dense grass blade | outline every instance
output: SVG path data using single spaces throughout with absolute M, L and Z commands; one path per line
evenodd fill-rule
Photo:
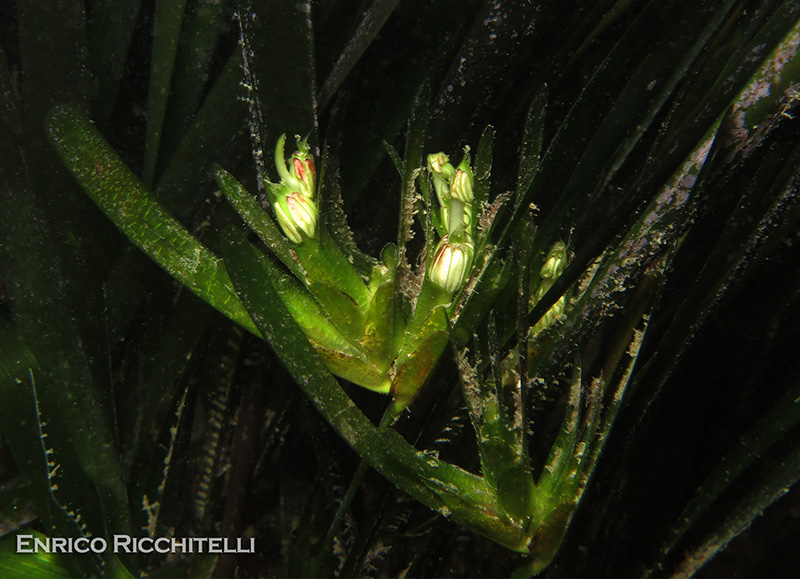
M 332 96 L 342 85 L 346 77 L 378 34 L 383 26 L 398 4 L 399 0 L 374 0 L 364 13 L 361 21 L 343 51 L 329 76 L 320 90 L 320 94 L 318 100 L 320 108 L 325 108 Z
M 159 155 L 163 158 L 170 159 L 179 146 L 199 109 L 209 81 L 214 53 L 224 26 L 223 16 L 228 7 L 228 1 L 210 2 L 203 0 L 187 0 L 180 28 L 180 39 L 173 69 L 173 75 L 163 129 L 163 137 Z M 220 108 L 217 112 L 223 115 L 226 111 Z
M 721 460 L 700 486 L 672 529 L 668 540 L 661 548 L 659 563 L 670 554 L 680 539 L 697 521 L 702 514 L 713 505 L 728 488 L 749 468 L 756 463 L 800 421 L 800 386 L 796 385 L 785 393 L 759 421 L 744 434 L 737 445 L 727 454 Z M 778 469 L 775 473 L 775 477 L 788 487 L 800 477 L 800 471 L 791 472 Z M 719 534 L 730 539 L 743 529 L 732 528 Z M 772 501 L 763 500 L 761 509 L 753 509 L 753 519 Z M 744 508 L 744 503 L 753 501 L 758 497 L 751 492 L 750 497 L 743 499 L 739 509 Z M 716 552 L 705 552 L 704 556 L 710 559 Z M 701 565 L 706 561 L 691 561 L 692 565 Z M 727 541 L 720 538 L 717 549 Z M 704 549 L 698 549 L 696 553 L 704 553 Z M 749 524 L 749 520 L 745 519 L 745 527 Z M 683 564 L 690 564 L 688 558 Z M 714 541 L 709 539 L 708 545 Z
M 155 196 L 178 220 L 185 221 L 192 219 L 208 197 L 199 193 L 207 190 L 213 163 L 226 164 L 236 158 L 235 153 L 242 148 L 247 116 L 247 107 L 244 99 L 246 94 L 242 86 L 241 54 L 236 52 L 229 59 L 193 118 L 191 125 L 187 128 L 162 174 L 154 191 Z
M 52 207 L 37 207 L 36 195 L 43 192 L 31 183 L 34 176 L 14 167 L 25 167 L 25 148 L 14 142 L 15 133 L 11 130 L 3 143 L 0 171 L 4 193 L 0 198 L 0 264 L 5 287 L 5 301 L 19 341 L 27 349 L 16 354 L 16 364 L 26 370 L 24 380 L 14 381 L 15 393 L 8 396 L 9 411 L 14 411 L 10 401 L 16 401 L 18 414 L 27 416 L 31 427 L 46 425 L 45 433 L 51 436 L 44 449 L 42 432 L 24 432 L 29 444 L 39 445 L 40 454 L 52 450 L 57 457 L 49 466 L 62 474 L 57 484 L 50 479 L 50 471 L 30 473 L 30 482 L 58 485 L 60 504 L 54 507 L 46 502 L 40 505 L 43 510 L 64 511 L 61 524 L 66 536 L 86 531 L 100 536 L 109 532 L 131 532 L 127 495 L 118 458 L 112 451 L 117 445 L 106 383 L 93 374 L 91 351 L 87 345 L 94 337 L 80 333 L 80 321 L 75 318 L 75 297 L 69 290 L 71 281 L 59 257 L 58 237 L 53 236 L 49 220 Z M 28 166 L 52 175 L 54 171 L 31 159 Z M 80 513 L 67 516 L 64 504 L 81 505 Z M 4 419 L 4 432 L 15 428 L 13 414 Z M 59 186 L 57 179 L 50 186 Z
M 22 0 L 16 5 L 22 66 L 25 73 L 22 78 L 22 94 L 25 104 L 25 120 L 27 125 L 37 132 L 43 126 L 48 110 L 58 102 L 70 102 L 88 107 L 88 97 L 91 93 L 91 83 L 84 2 L 77 0 L 60 0 L 50 3 L 47 10 L 43 10 L 38 0 Z
M 140 505 L 144 496 L 154 497 L 153 487 L 147 487 L 152 472 L 160 472 L 163 467 L 161 449 L 157 453 L 153 450 L 165 436 L 167 430 L 172 426 L 169 421 L 171 411 L 192 360 L 202 351 L 204 332 L 211 318 L 212 310 L 191 294 L 185 293 L 179 296 L 170 312 L 164 317 L 157 317 L 144 327 L 142 342 L 138 347 L 140 371 L 137 377 L 142 387 L 135 392 L 117 394 L 122 400 L 119 420 L 125 427 L 125 463 L 128 468 L 132 500 L 132 504 Z M 139 522 L 143 527 L 146 523 L 140 514 Z
M 501 97 L 509 87 L 503 80 L 526 65 L 527 56 L 534 50 L 536 35 L 547 28 L 554 11 L 538 9 L 534 4 L 517 2 L 500 4 L 483 0 L 477 8 L 463 1 L 453 5 L 449 23 L 438 25 L 443 30 L 434 32 L 434 39 L 442 36 L 447 40 L 458 40 L 458 45 L 452 48 L 443 42 L 439 54 L 447 54 L 446 71 L 434 94 L 434 105 L 430 129 L 435 149 L 442 149 L 460 141 L 468 134 L 473 140 L 483 131 L 489 114 L 501 101 Z M 450 36 L 451 27 L 461 27 L 457 35 Z
M 543 136 L 547 99 L 547 89 L 543 86 L 531 102 L 526 116 L 520 152 L 520 159 L 516 193 L 517 200 L 528 191 L 539 168 L 543 147 Z
M 412 268 L 408 245 L 414 235 L 414 214 L 419 204 L 416 183 L 421 170 L 424 176 L 424 148 L 430 90 L 426 84 L 418 94 L 408 125 L 404 154 L 399 169 L 402 177 L 399 207 L 396 244 L 396 253 L 393 276 L 395 300 L 408 293 L 414 272 Z M 433 239 L 426 239 L 426 252 L 432 249 Z M 399 303 L 394 303 L 396 315 L 402 315 Z
M 148 118 L 143 173 L 143 181 L 148 187 L 152 187 L 155 179 L 165 119 L 175 63 L 182 26 L 186 0 L 157 0 L 156 7 L 148 103 Z
M 357 122 L 349 122 L 342 149 L 342 166 L 357 166 L 359 170 L 342 172 L 342 186 L 345 208 L 348 212 L 359 206 L 373 207 L 377 211 L 382 205 L 382 200 L 368 185 L 387 158 L 382 146 L 383 141 L 394 143 L 407 126 L 420 88 L 445 72 L 451 64 L 450 60 L 462 41 L 464 27 L 470 24 L 477 0 L 445 0 L 412 4 L 400 3 L 370 48 L 349 75 L 339 92 L 347 98 L 349 110 L 359 111 Z M 457 148 L 453 141 L 443 140 L 439 133 L 427 131 L 427 145 L 432 151 Z M 373 82 L 375 70 L 379 71 L 382 82 Z
M 42 417 L 36 382 L 43 393 L 47 390 L 45 383 L 49 379 L 30 350 L 23 344 L 10 328 L 3 326 L 0 330 L 0 393 L 4 401 L 0 408 L 0 426 L 20 472 L 30 483 L 32 496 L 39 518 L 61 538 L 79 538 L 82 534 L 80 520 L 65 505 L 67 500 L 76 501 L 84 507 L 84 514 L 88 514 L 85 504 L 87 499 L 97 499 L 79 493 L 75 494 L 74 480 L 63 480 L 64 475 L 69 477 L 80 471 L 80 466 L 73 454 L 62 446 L 66 441 L 58 440 L 58 430 L 49 429 L 44 434 L 42 421 L 51 419 Z M 92 557 L 77 558 L 72 555 L 67 557 L 65 562 L 70 568 L 85 573 L 100 573 L 103 563 L 100 558 Z M 60 481 L 56 477 L 56 464 L 61 471 Z M 60 484 L 62 488 L 61 492 L 55 493 L 56 487 Z M 52 440 L 45 440 L 48 434 Z M 85 477 L 79 477 L 82 483 Z M 59 454 L 55 452 L 58 445 Z
M 142 4 L 141 0 L 133 0 L 122 3 L 111 0 L 95 0 L 91 6 L 91 16 L 87 21 L 88 42 L 92 73 L 97 80 L 98 90 L 94 100 L 93 111 L 98 122 L 105 126 L 111 116 L 136 26 L 136 21 L 139 16 Z
M 353 232 L 348 223 L 348 217 L 344 210 L 341 182 L 341 152 L 345 114 L 344 107 L 337 103 L 332 110 L 323 148 L 321 167 L 319 171 L 319 193 L 318 202 L 320 218 L 327 232 L 363 278 L 369 278 L 377 260 L 360 251 L 355 241 Z
M 729 510 L 723 520 L 710 531 L 701 545 L 689 553 L 673 572 L 672 577 L 691 577 L 726 546 L 728 542 L 749 527 L 752 522 L 768 507 L 789 491 L 800 479 L 800 445 L 796 441 L 781 457 L 776 463 L 766 466 L 749 492 Z

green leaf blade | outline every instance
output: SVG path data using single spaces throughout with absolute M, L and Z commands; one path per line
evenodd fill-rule
M 250 331 L 258 332 L 238 298 L 221 261 L 157 203 L 83 114 L 74 107 L 65 106 L 53 108 L 49 120 L 49 136 L 54 147 L 69 170 L 91 198 L 128 237 L 135 244 L 178 280 L 211 305 Z

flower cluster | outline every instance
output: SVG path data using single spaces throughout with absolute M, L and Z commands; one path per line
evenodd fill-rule
M 439 208 L 430 212 L 440 240 L 427 261 L 427 279 L 412 297 L 396 291 L 397 262 L 390 258 L 397 250 L 390 245 L 381 261 L 365 259 L 356 261 L 323 231 L 316 202 L 316 172 L 307 142 L 297 138 L 297 150 L 286 162 L 285 135 L 278 140 L 275 150 L 275 163 L 281 182 L 267 184 L 267 194 L 280 228 L 293 245 L 292 257 L 301 267 L 303 275 L 296 278 L 284 275 L 277 289 L 286 307 L 334 374 L 374 391 L 393 394 L 393 412 L 399 412 L 411 402 L 434 367 L 449 341 L 447 318 L 453 295 L 462 289 L 471 272 L 475 257 L 474 178 L 468 153 L 456 168 L 444 153 L 428 157 L 429 174 L 436 192 Z
M 470 163 L 469 152 L 466 148 L 463 161 L 455 168 L 444 153 L 431 154 L 428 158 L 428 166 L 438 201 L 439 211 L 434 216 L 434 222 L 441 238 L 429 263 L 428 275 L 432 282 L 451 294 L 461 288 L 470 273 L 474 257 L 474 176 Z M 278 223 L 289 240 L 297 244 L 316 238 L 319 214 L 315 201 L 316 185 L 316 173 L 313 159 L 306 141 L 297 137 L 297 151 L 292 155 L 288 167 L 284 154 L 286 136 L 282 135 L 278 140 L 275 151 L 275 163 L 281 182 L 268 188 L 268 195 Z

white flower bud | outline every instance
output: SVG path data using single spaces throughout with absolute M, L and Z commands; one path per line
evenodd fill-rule
M 429 275 L 432 281 L 450 293 L 454 292 L 462 286 L 470 270 L 474 254 L 473 244 L 469 242 L 450 243 L 448 236 L 444 236 L 437 246 L 430 268 Z
M 315 237 L 318 217 L 318 210 L 315 203 L 309 198 L 298 192 L 292 192 L 287 195 L 280 197 L 274 205 L 277 221 L 288 238 L 295 243 L 300 243 L 306 239 Z

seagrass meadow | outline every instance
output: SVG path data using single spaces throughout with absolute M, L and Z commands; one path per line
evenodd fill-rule
M 797 576 L 800 571 L 800 371 L 796 360 L 800 336 L 800 0 L 610 0 L 550 2 L 527 0 L 123 0 L 4 0 L 0 6 L 0 577 L 582 577 Z

